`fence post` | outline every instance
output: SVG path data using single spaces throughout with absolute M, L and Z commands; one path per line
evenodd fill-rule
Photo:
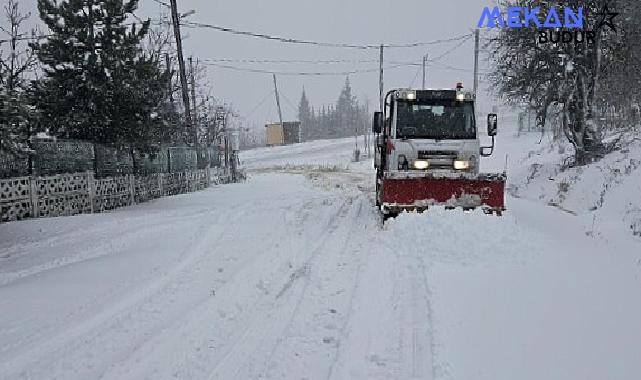
M 207 188 L 210 187 L 211 183 L 211 176 L 209 164 L 208 164 L 206 168 L 206 183 L 205 187 Z
M 38 218 L 39 216 L 38 193 L 37 184 L 37 177 L 33 176 L 29 176 L 30 194 L 30 200 L 32 208 L 32 217 L 34 218 Z
M 158 183 L 159 193 L 159 197 L 162 197 L 163 195 L 163 181 L 164 173 L 158 173 Z
M 129 204 L 132 205 L 135 203 L 135 176 L 134 174 L 130 174 L 128 175 L 129 179 L 129 184 L 130 196 L 130 200 Z
M 95 213 L 94 198 L 95 200 L 95 186 L 94 175 L 93 171 L 88 171 L 86 172 L 87 178 L 87 184 L 88 198 L 90 203 L 90 207 L 91 213 Z

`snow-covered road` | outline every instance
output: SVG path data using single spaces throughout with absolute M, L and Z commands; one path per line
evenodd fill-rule
M 350 164 L 352 138 L 245 152 L 241 158 L 250 169 L 247 183 L 220 186 L 195 193 L 166 198 L 109 213 L 27 221 L 0 225 L 0 378 L 5 379 L 254 379 L 258 378 L 371 379 L 638 379 L 641 369 L 641 243 L 630 239 L 591 238 L 578 228 L 573 215 L 523 199 L 508 199 L 510 210 L 501 218 L 472 213 L 433 210 L 421 215 L 403 215 L 381 227 L 372 203 L 370 163 Z

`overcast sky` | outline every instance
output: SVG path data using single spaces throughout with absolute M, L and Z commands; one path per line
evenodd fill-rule
M 179 12 L 196 11 L 188 20 L 285 37 L 336 43 L 367 44 L 424 42 L 455 37 L 473 31 L 484 6 L 491 5 L 495 0 L 315 0 L 237 0 L 233 1 L 203 0 L 178 0 Z M 184 42 L 186 56 L 215 59 L 360 60 L 378 60 L 378 50 L 360 50 L 298 45 L 229 34 L 208 29 L 186 29 L 182 31 L 187 37 Z M 249 73 L 213 67 L 208 67 L 214 97 L 232 104 L 242 117 L 255 110 L 248 118 L 249 122 L 258 125 L 277 119 L 275 101 L 271 98 L 255 108 L 273 89 L 271 74 Z M 335 102 L 346 76 L 303 77 L 278 75 L 278 82 L 282 97 L 281 102 L 285 119 L 296 119 L 295 109 L 304 86 L 311 103 L 316 107 Z M 427 66 L 427 87 L 451 87 L 459 80 L 463 80 L 467 87 L 472 87 L 473 43 L 472 38 L 439 62 Z M 287 72 L 349 71 L 357 69 L 376 69 L 378 62 L 325 65 L 295 64 L 262 64 L 230 63 L 235 66 Z M 386 49 L 385 60 L 419 62 L 426 52 L 431 57 L 437 57 L 455 46 L 458 41 L 425 47 Z M 353 91 L 360 99 L 369 98 L 371 110 L 376 107 L 378 95 L 378 72 L 350 74 Z M 385 71 L 385 88 L 414 86 L 421 87 L 420 66 L 407 66 Z M 142 18 L 157 18 L 162 6 L 151 0 L 141 0 L 137 15 Z M 33 18 L 37 19 L 36 0 L 20 0 L 21 9 L 33 12 Z M 450 69 L 445 66 L 466 69 L 463 71 Z

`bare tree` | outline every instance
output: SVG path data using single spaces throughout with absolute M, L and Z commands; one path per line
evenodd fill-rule
M 22 26 L 29 19 L 30 15 L 21 13 L 19 9 L 17 0 L 9 0 L 4 8 L 4 16 L 7 23 L 0 26 L 1 35 L 0 40 L 0 151 L 16 154 L 27 150 L 27 142 L 30 134 L 28 126 L 28 117 L 29 111 L 25 94 L 27 86 L 25 79 L 26 74 L 32 71 L 38 62 L 36 55 L 28 45 L 28 40 L 36 37 L 37 30 L 23 31 Z
M 608 73 L 612 71 L 617 45 L 617 34 L 611 30 L 599 27 L 599 14 L 605 5 L 605 0 L 558 0 L 541 3 L 533 0 L 503 0 L 502 5 L 506 8 L 511 5 L 529 8 L 540 7 L 541 13 L 546 14 L 551 7 L 571 6 L 576 9 L 581 5 L 584 10 L 584 24 L 589 26 L 594 32 L 593 43 L 588 42 L 586 35 L 580 43 L 542 43 L 537 40 L 537 33 L 530 28 L 504 28 L 489 41 L 488 48 L 496 69 L 492 78 L 499 93 L 514 103 L 524 104 L 537 113 L 537 121 L 542 128 L 546 124 L 551 108 L 558 112 L 561 131 L 575 149 L 575 159 L 578 164 L 583 164 L 603 154 L 605 150 L 603 142 L 603 125 L 598 122 L 603 113 L 603 99 L 600 95 L 605 88 L 609 88 Z M 553 33 L 565 32 L 573 34 L 574 30 L 556 29 Z
M 7 26 L 0 25 L 0 30 L 4 35 L 0 41 L 0 68 L 2 84 L 11 92 L 20 89 L 24 90 L 23 76 L 34 68 L 38 61 L 35 52 L 28 47 L 27 41 L 32 38 L 36 37 L 37 30 L 32 30 L 29 32 L 22 31 L 22 24 L 29 19 L 30 13 L 25 14 L 21 13 L 16 0 L 8 0 L 8 3 L 4 6 L 5 17 L 7 21 Z

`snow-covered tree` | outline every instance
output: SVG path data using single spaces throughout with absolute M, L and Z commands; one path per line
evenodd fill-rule
M 310 134 L 312 125 L 312 111 L 304 89 L 303 90 L 301 97 L 298 108 L 298 118 L 301 123 L 303 132 L 303 140 L 309 140 L 311 136 Z
M 617 31 L 608 43 L 613 45 L 606 67 L 604 68 L 600 91 L 597 95 L 601 109 L 605 114 L 604 120 L 610 120 L 612 128 L 623 128 L 638 127 L 640 122 L 639 107 L 641 103 L 641 41 L 639 37 L 641 33 L 641 9 L 636 0 L 617 0 L 616 5 L 616 12 L 620 14 L 615 18 Z
M 595 31 L 595 43 L 539 43 L 536 33 L 530 28 L 502 28 L 489 44 L 490 57 L 495 64 L 496 70 L 491 77 L 499 93 L 515 103 L 525 104 L 536 112 L 539 125 L 544 126 L 551 105 L 559 108 L 562 132 L 575 149 L 575 157 L 578 164 L 585 163 L 602 154 L 604 150 L 602 140 L 603 132 L 597 122 L 599 115 L 598 95 L 604 79 L 604 73 L 614 58 L 616 32 L 599 26 L 601 20 L 599 14 L 607 2 L 603 0 L 554 0 L 543 2 L 532 0 L 502 0 L 502 10 L 510 6 L 531 8 L 540 7 L 540 14 L 546 14 L 553 5 L 558 10 L 567 5 L 573 8 L 583 7 L 584 24 Z M 566 29 L 573 33 L 576 29 Z
M 310 106 L 306 93 L 303 91 L 299 105 L 299 118 L 305 127 L 306 131 L 305 136 L 307 140 L 352 136 L 356 133 L 363 133 L 363 126 L 368 125 L 369 116 L 366 111 L 366 107 L 361 106 L 356 96 L 352 96 L 352 89 L 348 78 L 345 83 L 335 104 L 325 105 L 315 111 L 314 107 Z
M 40 17 L 50 30 L 50 36 L 44 41 L 32 44 L 44 68 L 44 78 L 34 83 L 33 101 L 39 112 L 39 127 L 47 130 L 53 135 L 119 146 L 133 146 L 142 151 L 149 151 L 166 139 L 169 126 L 160 116 L 166 111 L 165 103 L 169 90 L 169 71 L 161 69 L 159 55 L 144 53 L 141 43 L 149 31 L 149 20 L 140 23 L 130 22 L 139 0 L 69 0 L 65 1 L 47 0 L 37 0 Z
M 346 78 L 345 83 L 336 104 L 336 125 L 337 131 L 335 131 L 336 137 L 342 136 L 346 134 L 351 134 L 348 132 L 353 132 L 356 123 L 357 109 L 357 103 L 355 98 L 352 94 L 351 84 L 350 83 L 349 78 Z

